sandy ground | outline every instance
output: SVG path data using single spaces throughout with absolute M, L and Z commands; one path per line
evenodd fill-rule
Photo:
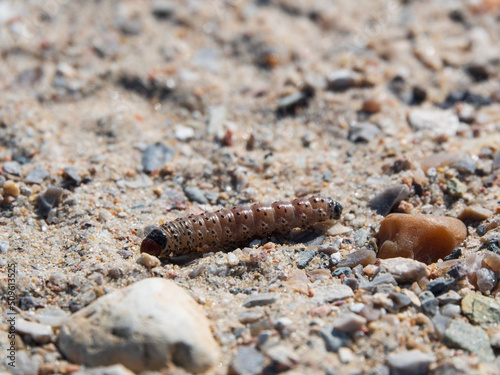
M 351 334 L 347 353 L 327 352 L 318 327 L 330 326 L 355 303 L 369 303 L 360 296 L 347 299 L 345 304 L 326 304 L 333 309 L 325 316 L 312 316 L 311 288 L 341 284 L 327 256 L 316 256 L 306 265 L 302 287 L 292 282 L 300 252 L 333 242 L 342 256 L 365 247 L 375 248 L 374 239 L 382 218 L 367 203 L 383 190 L 403 183 L 411 188 L 409 195 L 392 210 L 456 217 L 467 206 L 477 204 L 491 212 L 486 220 L 470 224 L 461 260 L 498 242 L 498 229 L 489 230 L 486 242 L 476 229 L 498 220 L 500 193 L 500 3 L 496 1 L 279 1 L 54 1 L 49 3 L 0 1 L 0 193 L 1 288 L 6 294 L 8 265 L 15 264 L 15 304 L 19 318 L 34 320 L 38 312 L 53 306 L 72 314 L 101 296 L 148 277 L 167 277 L 190 292 L 202 304 L 223 354 L 215 373 L 225 373 L 240 345 L 256 346 L 265 331 L 273 344 L 286 347 L 289 362 L 266 355 L 266 373 L 389 374 L 388 355 L 412 349 L 436 354 L 431 373 L 496 373 L 499 363 L 498 322 L 486 328 L 497 361 L 484 362 L 471 353 L 445 345 L 441 336 L 432 335 L 421 307 L 412 306 L 384 312 L 386 319 Z M 272 238 L 235 252 L 240 265 L 232 267 L 225 252 L 211 253 L 187 265 L 163 264 L 152 269 L 138 263 L 139 247 L 147 227 L 193 213 L 236 205 L 291 199 L 316 194 L 330 196 L 341 203 L 345 211 L 339 225 L 312 241 Z M 42 359 L 34 373 L 70 373 L 79 368 L 62 358 L 56 341 L 41 345 L 17 335 L 17 351 Z M 242 299 L 253 293 L 281 293 L 280 301 L 265 307 L 260 326 L 241 323 Z M 453 286 L 461 296 L 478 287 L 466 281 Z M 4 320 L 0 340 L 2 351 L 7 345 L 7 324 Z M 497 287 L 485 294 L 493 301 L 500 299 Z M 147 158 L 147 148 L 156 145 L 158 152 Z M 182 373 L 181 369 L 170 368 L 163 373 Z M 454 191 L 449 181 L 461 183 Z

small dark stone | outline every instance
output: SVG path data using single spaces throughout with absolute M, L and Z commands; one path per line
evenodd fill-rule
M 77 311 L 81 310 L 82 306 L 82 305 L 74 301 L 71 301 L 69 305 L 69 310 L 73 313 L 77 312 Z
M 279 299 L 280 295 L 276 293 L 259 293 L 261 294 L 256 294 L 248 296 L 243 302 L 243 306 L 247 308 L 253 307 L 256 306 L 263 306 L 275 303 L 278 299 Z
M 347 277 L 353 274 L 351 268 L 347 267 L 338 267 L 340 268 L 336 268 L 332 273 L 333 278 L 334 277 L 338 277 L 342 276 L 342 275 Z
M 393 287 L 393 286 L 397 286 L 397 283 L 392 274 L 388 273 L 382 273 L 378 275 L 371 281 L 369 282 L 362 282 L 359 287 L 360 289 L 364 289 L 370 291 L 372 291 L 379 287 L 383 285 L 391 285 L 391 287 L 385 289 L 392 291 Z
M 343 283 L 354 291 L 358 290 L 359 288 L 359 280 L 353 277 L 346 277 L 343 281 Z
M 419 296 L 420 301 L 421 299 L 421 305 L 424 311 L 428 314 L 433 316 L 437 313 L 439 305 L 439 302 L 430 291 L 423 291 Z
M 411 98 L 409 102 L 409 105 L 416 106 L 418 106 L 422 104 L 427 98 L 427 93 L 425 89 L 419 86 L 413 86 L 411 94 Z
M 476 82 L 480 82 L 488 80 L 489 76 L 489 74 L 486 68 L 482 65 L 479 65 L 473 64 L 468 66 L 467 66 L 465 70 Z
M 385 216 L 391 212 L 392 208 L 408 197 L 410 190 L 408 186 L 403 184 L 390 187 L 386 189 L 382 192 L 377 195 L 369 201 L 368 206 L 379 214 Z
M 172 160 L 174 154 L 173 150 L 160 143 L 158 143 L 149 145 L 143 152 L 142 155 L 142 164 L 143 168 L 146 173 L 150 173 L 157 169 L 161 168 L 164 164 Z
M 441 277 L 431 281 L 427 284 L 426 289 L 427 290 L 433 293 L 434 296 L 438 296 L 445 293 L 451 289 L 455 282 L 455 278 L 445 278 Z
M 125 250 L 121 249 L 123 250 L 118 250 L 117 252 L 122 258 L 126 259 L 130 258 L 133 254 L 133 252 L 128 250 Z
M 296 114 L 298 109 L 303 108 L 307 106 L 309 101 L 312 96 L 311 94 L 304 92 L 299 91 L 288 95 L 284 97 L 279 100 L 276 112 L 279 117 L 284 116 L 292 116 Z
M 196 202 L 202 204 L 206 204 L 209 202 L 208 200 L 201 189 L 193 187 L 189 187 L 188 186 L 184 187 L 184 192 L 189 201 Z
M 448 275 L 456 280 L 462 279 L 467 276 L 468 271 L 466 266 L 464 262 L 460 262 L 451 268 L 447 273 Z
M 397 305 L 399 308 L 404 307 L 405 307 L 411 304 L 411 299 L 407 295 L 400 293 L 391 292 L 390 294 L 389 292 L 389 298 L 393 300 Z
M 299 253 L 296 257 L 297 267 L 300 269 L 304 269 L 314 257 L 318 254 L 318 250 L 310 250 L 306 251 L 303 251 Z
M 237 352 L 229 366 L 231 374 L 240 375 L 256 375 L 262 373 L 264 367 L 265 359 L 264 355 L 254 348 L 245 346 L 239 346 Z
M 376 138 L 381 132 L 378 126 L 370 123 L 356 123 L 358 124 L 351 125 L 348 137 L 350 141 L 355 143 L 362 142 L 368 142 Z
M 21 175 L 21 164 L 16 161 L 10 161 L 8 162 L 4 162 L 3 165 L 3 173 L 12 175 L 19 176 Z
M 38 205 L 38 213 L 42 218 L 47 218 L 50 212 L 54 207 L 58 206 L 61 200 L 63 193 L 63 189 L 61 188 L 49 187 L 44 193 L 39 196 L 37 201 Z
M 20 297 L 19 300 L 19 306 L 21 310 L 30 310 L 28 309 L 34 308 L 38 305 L 36 301 L 33 297 L 29 296 L 24 296 L 26 297 Z
M 336 91 L 344 91 L 356 86 L 357 84 L 357 78 L 355 72 L 347 69 L 341 69 L 330 73 L 327 77 L 327 86 L 329 90 Z
M 174 14 L 175 10 L 175 3 L 169 0 L 156 0 L 152 2 L 151 11 L 154 16 L 159 19 L 166 19 L 170 17 Z
M 494 155 L 493 165 L 492 169 L 495 170 L 499 168 L 500 168 L 500 151 L 497 151 Z
M 64 172 L 63 176 L 66 180 L 66 185 L 76 186 L 80 185 L 80 184 L 82 180 L 78 172 L 77 171 L 74 167 L 66 167 L 65 169 L 64 167 Z
M 325 347 L 327 351 L 336 353 L 340 348 L 348 345 L 350 340 L 348 334 L 343 332 L 338 331 L 329 327 L 325 327 L 320 331 L 320 335 L 323 339 L 325 343 Z
M 462 255 L 462 248 L 455 248 L 450 254 L 443 259 L 444 260 L 451 260 L 460 258 Z
M 488 106 L 488 105 L 492 104 L 492 100 L 488 98 L 481 96 L 477 94 L 470 93 L 469 91 L 461 91 L 457 92 L 451 92 L 442 103 L 435 104 L 438 108 L 447 109 L 454 107 L 458 103 L 463 102 L 472 105 L 476 107 Z
M 43 168 L 36 168 L 31 171 L 28 174 L 24 180 L 25 183 L 30 184 L 41 184 L 45 178 L 49 176 L 48 172 Z

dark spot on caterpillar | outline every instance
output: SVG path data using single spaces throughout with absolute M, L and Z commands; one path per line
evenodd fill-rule
M 231 209 L 223 209 L 214 213 L 206 212 L 199 215 L 191 215 L 186 218 L 180 218 L 156 228 L 144 239 L 141 245 L 141 252 L 145 252 L 156 256 L 169 258 L 203 251 L 226 249 L 249 242 L 253 239 L 262 238 L 271 235 L 287 235 L 294 227 L 306 228 L 317 222 L 333 219 L 339 219 L 342 212 L 342 206 L 330 198 L 317 196 L 308 198 L 299 198 L 289 202 L 275 202 L 271 204 L 255 204 L 251 206 L 238 206 Z

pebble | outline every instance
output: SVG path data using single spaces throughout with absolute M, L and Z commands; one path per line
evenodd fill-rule
M 487 219 L 493 215 L 493 212 L 479 205 L 473 205 L 467 207 L 458 215 L 458 219 L 464 222 L 479 222 Z
M 49 175 L 49 173 L 43 168 L 38 167 L 30 171 L 23 181 L 28 184 L 41 184 Z
M 275 293 L 262 293 L 260 294 L 254 294 L 248 297 L 243 300 L 243 306 L 247 308 L 258 306 L 263 306 L 273 304 L 279 300 L 280 296 L 279 294 Z
M 314 297 L 311 298 L 314 303 L 321 304 L 329 303 L 340 300 L 343 300 L 354 296 L 352 289 L 346 285 L 341 284 L 333 286 L 326 287 L 322 287 L 314 288 Z
M 364 267 L 375 262 L 376 258 L 376 253 L 372 250 L 364 248 L 348 254 L 337 266 L 340 267 L 348 267 L 352 268 L 360 264 Z
M 374 98 L 368 98 L 363 102 L 361 110 L 367 113 L 372 114 L 379 112 L 381 110 L 382 104 L 378 99 Z
M 474 353 L 482 361 L 492 361 L 496 358 L 490 345 L 489 338 L 485 331 L 481 328 L 459 320 L 454 320 L 446 330 L 443 341 L 448 347 L 462 349 Z
M 473 323 L 482 325 L 495 324 L 500 323 L 500 304 L 491 297 L 484 296 L 478 293 L 470 292 L 462 300 L 461 305 L 463 314 Z
M 10 196 L 14 198 L 17 198 L 20 194 L 20 188 L 18 184 L 11 180 L 7 180 L 3 185 L 4 197 L 6 196 Z
M 347 347 L 342 347 L 338 349 L 339 360 L 343 363 L 348 363 L 354 361 L 356 358 L 352 350 Z
M 353 239 L 355 246 L 355 247 L 360 248 L 364 246 L 365 246 L 368 241 L 370 234 L 370 232 L 366 229 L 362 228 L 357 230 L 353 233 Z
M 377 237 L 379 248 L 378 257 L 384 259 L 396 257 L 412 258 L 425 263 L 430 264 L 448 255 L 464 241 L 467 234 L 467 227 L 459 220 L 454 218 L 441 216 L 397 214 L 389 214 L 382 222 Z
M 298 253 L 296 257 L 297 267 L 300 269 L 304 269 L 314 257 L 318 254 L 318 250 L 310 250 L 306 251 L 302 251 Z
M 327 77 L 327 89 L 335 91 L 344 91 L 351 88 L 356 86 L 358 79 L 357 74 L 353 71 L 346 69 L 340 69 L 330 73 Z
M 453 304 L 450 303 L 443 306 L 442 305 L 441 312 L 442 315 L 453 319 L 461 315 L 461 310 L 460 306 Z
M 498 151 L 494 154 L 493 163 L 492 169 L 495 170 L 500 168 L 500 151 Z
M 456 304 L 460 302 L 462 298 L 456 291 L 452 290 L 449 291 L 437 297 L 438 301 L 442 304 Z
M 306 92 L 298 91 L 285 96 L 279 100 L 277 107 L 277 113 L 283 115 L 292 115 L 296 113 L 296 109 L 307 106 L 308 101 L 311 97 Z
M 299 292 L 304 294 L 308 294 L 309 286 L 308 287 L 309 281 L 306 274 L 303 270 L 297 269 L 292 269 L 289 273 L 288 278 L 286 282 L 287 287 L 291 290 Z
M 52 329 L 49 325 L 33 322 L 27 321 L 19 317 L 16 321 L 16 332 L 24 336 L 30 336 L 36 343 L 41 345 L 46 344 L 54 340 L 54 335 Z
M 236 354 L 233 358 L 229 366 L 229 374 L 238 375 L 256 375 L 262 373 L 264 367 L 265 361 L 265 357 L 259 351 L 252 347 L 239 346 Z
M 39 323 L 50 326 L 50 327 L 59 328 L 63 324 L 64 320 L 68 317 L 68 313 L 56 306 L 54 306 L 41 309 L 37 310 L 36 319 Z
M 411 303 L 411 298 L 405 294 L 392 292 L 390 293 L 389 294 L 389 298 L 395 302 L 399 309 L 410 305 Z
M 320 336 L 324 341 L 326 350 L 330 352 L 338 352 L 340 348 L 346 346 L 350 341 L 349 337 L 346 333 L 338 331 L 330 327 L 324 327 L 320 332 Z
M 286 371 L 294 367 L 298 364 L 300 360 L 296 353 L 295 353 L 293 349 L 283 345 L 277 345 L 273 346 L 266 350 L 265 354 L 272 360 L 277 371 L 280 372 Z
M 383 259 L 380 261 L 379 270 L 381 272 L 387 272 L 391 274 L 398 283 L 405 284 L 420 280 L 422 277 L 426 277 L 430 275 L 430 273 L 425 264 L 411 259 L 398 257 L 398 258 Z
M 496 253 L 488 252 L 484 255 L 483 262 L 483 266 L 485 265 L 489 267 L 495 272 L 500 272 L 500 254 Z
M 347 312 L 335 318 L 333 322 L 334 328 L 336 330 L 350 334 L 355 332 L 359 330 L 367 323 L 367 319 L 362 316 L 349 312 Z
M 82 179 L 79 174 L 77 170 L 73 167 L 65 167 L 64 170 L 63 176 L 66 180 L 68 185 L 75 186 L 79 186 L 82 181 Z
M 0 254 L 5 254 L 9 248 L 10 245 L 9 242 L 5 241 L 0 241 Z
M 436 315 L 439 306 L 439 302 L 430 291 L 425 291 L 419 294 L 419 298 L 421 302 L 421 306 L 426 313 L 432 316 Z
M 256 309 L 252 309 L 243 311 L 238 317 L 238 319 L 240 323 L 245 324 L 252 323 L 261 319 L 264 315 L 263 316 L 263 311 L 257 308 Z
M 446 192 L 451 196 L 457 198 L 462 198 L 467 191 L 467 185 L 459 180 L 455 177 L 452 178 L 446 181 Z
M 59 348 L 70 361 L 88 366 L 105 366 L 120 363 L 135 372 L 152 371 L 165 367 L 168 362 L 172 362 L 190 372 L 203 372 L 217 364 L 220 353 L 218 345 L 212 336 L 209 322 L 198 304 L 181 288 L 171 281 L 159 278 L 149 278 L 101 297 L 88 306 L 73 314 L 62 326 L 59 341 Z
M 184 192 L 186 196 L 190 201 L 202 204 L 208 204 L 209 202 L 203 191 L 201 189 L 194 187 L 185 186 L 184 188 Z
M 385 216 L 389 214 L 394 207 L 397 207 L 401 201 L 405 199 L 409 196 L 410 190 L 408 186 L 404 184 L 389 187 L 382 192 L 378 194 L 370 200 L 368 204 L 369 208 L 375 211 L 380 215 Z
M 329 259 L 330 263 L 331 266 L 335 266 L 340 262 L 342 258 L 342 254 L 340 252 L 336 252 L 336 253 L 331 254 Z M 336 272 L 337 270 L 333 271 Z
M 193 128 L 187 126 L 179 125 L 175 127 L 174 134 L 176 139 L 180 141 L 187 141 L 193 138 L 195 134 L 195 132 Z
M 418 108 L 411 110 L 408 116 L 408 120 L 412 128 L 417 131 L 427 132 L 432 136 L 446 135 L 451 136 L 455 135 L 460 127 L 460 123 L 456 114 L 451 110 L 423 109 Z
M 3 163 L 3 172 L 6 174 L 10 174 L 16 176 L 21 176 L 21 166 L 19 162 L 15 161 L 9 161 Z
M 450 290 L 455 283 L 455 279 L 453 278 L 445 278 L 441 277 L 430 281 L 426 286 L 426 290 L 430 291 L 434 296 L 438 296 Z
M 498 277 L 495 272 L 487 268 L 481 268 L 476 272 L 477 284 L 480 292 L 484 294 L 489 294 L 493 289 L 496 285 L 498 281 Z
M 176 4 L 173 1 L 169 0 L 154 0 L 151 5 L 151 11 L 154 16 L 160 19 L 165 19 L 171 17 L 174 13 L 176 8 Z
M 76 372 L 73 372 L 72 375 L 133 375 L 134 373 L 121 364 L 115 365 L 102 367 L 88 368 L 82 369 Z
M 159 259 L 158 258 L 147 253 L 141 253 L 138 258 L 137 257 L 136 263 L 143 265 L 148 268 L 153 268 L 161 265 L 161 263 Z
M 37 202 L 38 202 L 38 212 L 41 217 L 47 218 L 50 212 L 54 207 L 58 206 L 61 200 L 63 193 L 63 188 L 49 187 L 43 194 L 39 195 Z
M 450 167 L 456 169 L 457 171 L 463 175 L 469 175 L 474 174 L 474 173 L 476 169 L 476 162 L 472 157 L 468 155 L 465 155 L 461 157 L 457 159 L 456 159 L 450 163 Z
M 387 292 L 390 292 L 397 284 L 395 278 L 389 273 L 380 273 L 375 278 L 368 282 L 362 282 L 359 286 L 360 289 L 364 289 L 370 291 L 382 291 L 381 288 L 386 289 Z
M 332 276 L 335 277 L 345 276 L 348 277 L 351 275 L 352 275 L 352 271 L 350 267 L 338 267 L 332 272 Z
M 377 125 L 369 123 L 357 123 L 350 126 L 348 138 L 351 142 L 357 143 L 360 142 L 368 142 L 374 139 L 379 135 L 381 131 Z
M 430 365 L 436 361 L 436 357 L 432 354 L 428 354 L 424 353 L 419 350 L 413 350 L 396 354 L 388 355 L 388 363 L 391 375 L 424 375 L 428 374 Z
M 39 355 L 33 355 L 27 350 L 18 350 L 16 353 L 15 367 L 9 367 L 9 373 L 12 375 L 40 375 L 40 367 L 43 361 L 42 357 Z M 4 374 L 6 372 L 1 372 Z
M 141 162 L 143 169 L 146 173 L 150 173 L 157 169 L 162 167 L 173 159 L 174 151 L 166 146 L 160 143 L 156 143 L 148 146 L 142 153 L 142 157 Z

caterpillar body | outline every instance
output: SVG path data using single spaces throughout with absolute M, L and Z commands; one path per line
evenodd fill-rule
M 264 204 L 260 203 L 249 206 L 238 206 L 231 209 L 223 209 L 213 212 L 207 212 L 197 215 L 192 215 L 169 222 L 153 229 L 142 242 L 140 251 L 159 257 L 165 257 L 170 258 L 197 252 L 205 252 L 209 249 L 225 249 L 249 242 L 254 239 L 264 238 L 272 235 L 283 236 L 289 233 L 294 228 L 306 228 L 318 222 L 340 218 L 342 211 L 342 206 L 329 197 L 315 196 L 307 198 L 298 198 L 290 202 L 284 201 L 278 201 L 271 204 Z

